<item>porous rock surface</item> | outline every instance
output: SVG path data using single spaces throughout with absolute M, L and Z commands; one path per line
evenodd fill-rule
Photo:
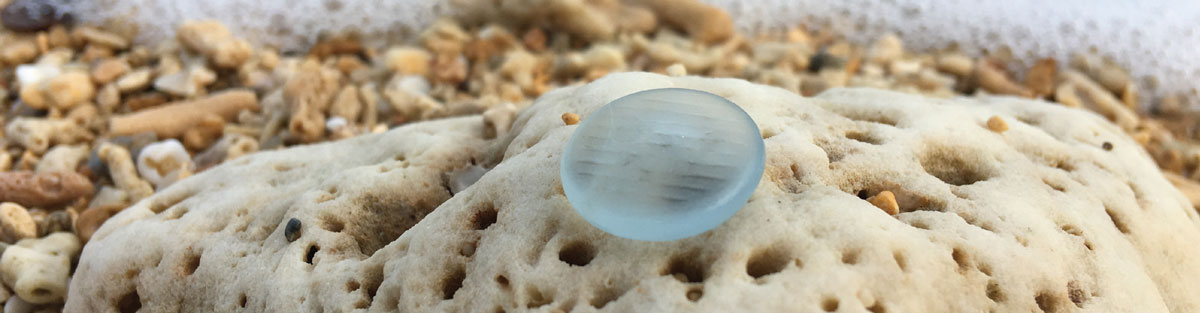
M 627 73 L 548 93 L 520 114 L 510 134 L 485 142 L 479 116 L 419 123 L 382 134 L 247 156 L 182 181 L 120 213 L 101 228 L 86 247 L 70 287 L 67 312 L 174 311 L 367 312 L 736 312 L 1200 312 L 1200 257 L 1193 244 L 1200 241 L 1200 218 L 1137 145 L 1099 115 L 1050 104 L 1009 98 L 937 99 L 866 89 L 836 89 L 811 98 L 738 80 Z M 562 149 L 577 125 L 564 125 L 559 116 L 568 111 L 585 118 L 608 101 L 643 89 L 680 86 L 713 92 L 741 105 L 758 123 L 766 142 L 767 166 L 761 184 L 744 208 L 726 223 L 703 235 L 672 242 L 639 242 L 608 235 L 579 218 L 562 193 L 558 170 Z M 474 163 L 494 168 L 468 189 L 451 195 L 445 173 Z M 893 217 L 862 199 L 886 189 L 895 193 L 901 212 Z M 291 217 L 303 222 L 298 240 L 287 242 L 283 227 Z M 984 122 L 995 114 L 1007 120 L 1011 128 L 1001 134 L 987 129 Z

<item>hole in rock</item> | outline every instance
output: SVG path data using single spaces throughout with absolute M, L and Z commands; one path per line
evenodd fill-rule
M 185 206 L 178 206 L 172 210 L 167 210 L 170 212 L 164 216 L 164 220 L 175 220 L 180 218 L 188 213 L 189 209 Z
M 855 111 L 838 112 L 849 119 L 893 126 L 897 126 L 897 121 L 893 115 L 897 115 L 891 112 L 886 112 L 873 110 Z
M 526 304 L 527 308 L 536 308 L 544 306 L 549 304 L 553 302 L 553 295 L 551 294 L 548 295 L 544 293 L 536 287 L 532 286 L 528 286 L 526 289 Z
M 851 131 L 846 133 L 846 138 L 853 140 L 874 145 L 879 145 L 883 142 L 881 139 L 874 136 L 870 132 L 855 131 Z
M 1068 292 L 1068 297 L 1072 303 L 1074 303 L 1076 307 L 1081 308 L 1083 307 L 1083 303 L 1087 301 L 1088 294 L 1079 287 L 1079 283 L 1076 281 L 1072 281 L 1067 284 Z
M 318 245 L 314 244 L 310 245 L 306 253 L 305 258 L 305 262 L 309 264 L 313 264 L 313 260 L 316 254 L 319 250 L 320 249 Z
M 248 300 L 247 295 L 244 293 L 243 293 L 239 295 L 239 307 L 241 308 L 245 308 L 247 304 Z
M 692 251 L 684 254 L 677 255 L 671 259 L 667 266 L 662 273 L 664 275 L 670 275 L 680 279 L 681 281 L 689 283 L 696 283 L 701 282 L 705 279 L 706 271 L 705 266 L 700 258 L 699 252 Z
M 746 271 L 749 276 L 756 279 L 782 271 L 792 258 L 786 250 L 777 245 L 758 251 L 751 256 L 748 261 L 746 267 Z
M 140 301 L 140 297 L 136 289 L 126 294 L 120 298 L 116 305 L 118 311 L 122 313 L 132 313 L 136 312 L 140 309 L 142 305 Z
M 189 276 L 193 274 L 197 270 L 200 265 L 202 255 L 194 252 L 189 252 L 185 259 L 184 269 L 183 267 L 184 276 Z
M 364 276 L 361 280 L 366 290 L 368 300 L 373 301 L 383 280 L 383 264 L 376 264 L 368 268 Z
M 624 293 L 620 290 L 615 288 L 603 288 L 605 289 L 598 290 L 592 297 L 589 303 L 592 307 L 599 309 L 603 308 L 608 304 L 616 300 Z
M 352 292 L 357 290 L 360 289 L 360 283 L 354 280 L 351 280 L 346 283 L 346 288 L 347 292 Z
M 699 300 L 703 295 L 703 286 L 697 286 L 689 289 L 686 295 L 689 301 L 695 302 Z
M 462 288 L 464 280 L 466 276 L 465 269 L 462 265 L 459 265 L 447 276 L 443 279 L 442 284 L 443 299 L 446 300 L 453 299 L 456 292 Z
M 843 251 L 842 255 L 841 260 L 844 264 L 853 265 L 858 263 L 860 251 L 856 249 L 848 249 L 850 250 Z
M 476 251 L 478 243 L 478 239 L 464 243 L 460 248 L 460 255 L 469 258 L 473 257 L 473 256 Z
M 911 221 L 906 221 L 906 223 L 915 228 L 916 228 L 924 230 L 929 230 L 930 228 L 926 222 L 921 220 L 915 220 Z
M 1044 312 L 1049 313 L 1054 313 L 1059 311 L 1059 303 L 1058 299 L 1051 294 L 1047 292 L 1041 292 L 1035 296 L 1035 301 L 1039 309 Z
M 954 248 L 951 255 L 956 264 L 957 264 L 960 271 L 964 271 L 968 269 L 970 265 L 968 257 L 965 251 L 960 248 Z
M 1106 207 L 1105 210 L 1110 219 L 1113 224 L 1121 233 L 1126 234 L 1130 233 L 1127 225 L 1120 214 L 1115 212 L 1113 209 Z
M 986 263 L 982 263 L 978 265 L 978 267 L 979 271 L 985 275 L 990 276 L 992 275 L 992 270 L 991 266 Z
M 885 307 L 880 303 L 876 303 L 866 308 L 868 311 L 874 313 L 886 313 L 887 311 Z
M 969 185 L 989 179 L 991 170 L 985 167 L 984 161 L 977 158 L 972 158 L 971 151 L 964 150 L 965 147 L 953 147 L 934 145 L 918 158 L 925 171 L 948 184 L 958 186 Z
M 484 230 L 492 225 L 497 222 L 498 216 L 498 211 L 494 206 L 489 204 L 482 209 L 476 212 L 472 219 L 475 230 Z
M 1000 288 L 997 282 L 991 280 L 986 287 L 986 293 L 988 298 L 997 303 L 1001 302 L 1005 300 L 1005 296 L 1003 292 Z
M 559 259 L 568 264 L 575 266 L 585 266 L 589 264 L 596 255 L 597 252 L 595 248 L 589 243 L 581 241 L 575 241 L 568 244 L 562 248 L 559 253 Z
M 822 301 L 821 305 L 823 310 L 827 312 L 833 312 L 837 310 L 839 306 L 839 300 L 834 297 L 825 297 Z
M 337 233 L 342 231 L 345 227 L 344 223 L 334 215 L 327 213 L 323 213 L 319 219 L 322 228 L 328 231 Z
M 350 216 L 356 216 L 355 220 L 360 222 L 344 228 L 342 232 L 353 237 L 357 243 L 360 252 L 364 255 L 372 255 L 381 248 L 397 239 L 406 231 L 418 222 L 444 200 L 444 198 L 423 198 L 411 199 L 399 193 L 386 193 L 378 195 L 368 193 L 355 201 L 356 205 L 351 208 L 351 212 L 340 213 Z
M 1043 179 L 1043 183 L 1055 190 L 1059 192 L 1065 192 L 1065 187 L 1058 183 L 1048 179 Z
M 906 257 L 902 251 L 895 251 L 894 250 L 893 255 L 894 260 L 898 266 L 902 271 L 906 271 L 907 267 L 907 261 Z
M 510 288 L 510 284 L 509 280 L 506 276 L 502 275 L 497 275 L 499 276 L 496 276 L 495 280 L 501 287 L 506 289 Z

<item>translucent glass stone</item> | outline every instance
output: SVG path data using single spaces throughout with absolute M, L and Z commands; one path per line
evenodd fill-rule
M 714 94 L 690 89 L 668 88 L 642 91 L 615 100 L 586 117 L 572 135 L 561 160 L 561 177 L 566 196 L 579 214 L 597 228 L 624 238 L 651 241 L 675 240 L 696 235 L 716 227 L 732 217 L 745 203 L 758 184 L 764 169 L 765 151 L 760 132 L 750 116 L 734 103 Z

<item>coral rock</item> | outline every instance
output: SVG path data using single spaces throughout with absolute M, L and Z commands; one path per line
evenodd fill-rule
M 1149 158 L 1119 128 L 1090 112 L 1008 97 L 939 99 L 868 89 L 830 89 L 813 98 L 738 80 L 627 73 L 609 75 L 591 84 L 550 91 L 517 116 L 509 133 L 485 141 L 480 116 L 415 123 L 384 133 L 245 156 L 185 179 L 112 217 L 90 238 L 71 283 L 66 312 L 116 312 L 123 301 L 144 311 L 393 311 L 406 307 L 428 312 L 561 311 L 671 312 L 780 311 L 971 312 L 1087 311 L 1108 312 L 1200 312 L 1200 256 L 1193 247 L 1200 239 L 1200 218 L 1187 199 L 1164 178 Z M 642 90 L 668 87 L 692 88 L 718 94 L 743 107 L 762 130 L 768 156 L 761 183 L 744 207 L 727 222 L 704 234 L 673 242 L 649 243 L 618 238 L 593 227 L 573 211 L 560 186 L 558 168 L 564 146 L 576 127 L 563 124 L 560 114 L 573 111 L 583 119 L 610 100 Z M 451 195 L 445 174 L 477 163 L 491 169 L 467 188 Z M 891 216 L 863 198 L 886 190 L 894 194 L 899 213 Z M 1011 129 L 999 135 L 981 123 L 992 115 L 1007 117 Z M 294 217 L 305 225 L 295 241 L 285 240 L 286 223 Z M 1111 152 L 1100 148 L 1102 141 L 1114 143 Z M 114 279 L 134 272 L 136 279 Z

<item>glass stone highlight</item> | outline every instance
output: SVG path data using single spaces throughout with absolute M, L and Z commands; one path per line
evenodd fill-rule
M 631 239 L 650 241 L 676 240 L 696 235 L 717 227 L 735 214 L 746 202 L 760 181 L 765 163 L 765 147 L 757 126 L 747 113 L 729 100 L 707 92 L 678 88 L 667 88 L 642 91 L 616 99 L 588 116 L 578 126 L 568 143 L 562 158 L 560 172 L 565 194 L 577 212 L 592 225 L 614 235 Z

